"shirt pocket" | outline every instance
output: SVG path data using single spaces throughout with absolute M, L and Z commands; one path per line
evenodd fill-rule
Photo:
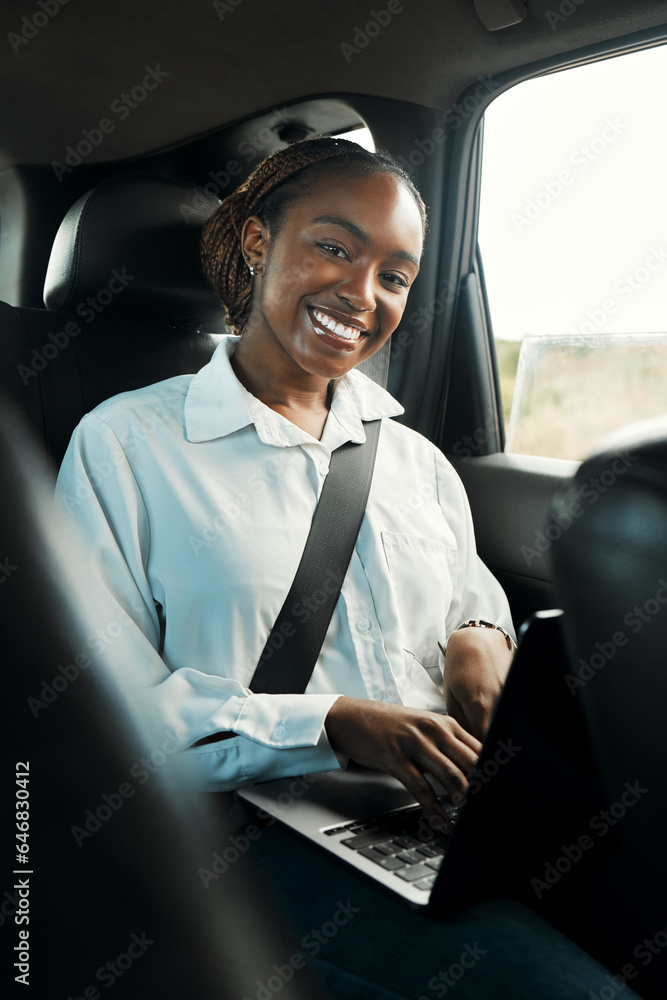
M 403 648 L 407 651 L 427 669 L 438 666 L 439 656 L 438 640 L 442 640 L 445 635 L 445 621 L 453 595 L 457 572 L 457 550 L 440 541 L 418 536 L 382 531 L 381 536 L 403 639 Z

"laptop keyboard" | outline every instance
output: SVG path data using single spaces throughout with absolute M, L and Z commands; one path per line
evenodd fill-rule
M 458 808 L 445 798 L 438 802 L 448 817 L 449 822 L 426 817 L 421 806 L 417 805 L 383 814 L 362 822 L 353 822 L 322 831 L 328 836 L 347 834 L 340 843 L 382 867 L 404 881 L 412 883 L 417 889 L 427 891 L 432 888 L 453 832 L 453 825 L 458 815 Z

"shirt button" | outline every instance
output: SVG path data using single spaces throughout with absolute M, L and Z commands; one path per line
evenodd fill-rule
M 372 627 L 371 621 L 367 618 L 362 618 L 356 622 L 356 626 L 357 630 L 361 633 L 367 633 Z
M 275 727 L 272 735 L 275 740 L 281 740 L 285 738 L 287 734 L 287 729 L 285 725 L 281 723 Z
M 328 474 L 329 467 L 327 463 L 323 462 L 319 464 L 319 470 L 322 475 L 325 476 Z

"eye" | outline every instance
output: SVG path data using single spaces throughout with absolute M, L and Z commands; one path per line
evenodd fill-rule
M 391 272 L 386 272 L 379 275 L 382 279 L 395 286 L 408 289 L 409 283 L 404 275 Z
M 317 245 L 328 254 L 336 257 L 339 259 L 351 259 L 345 248 L 335 243 L 321 242 Z

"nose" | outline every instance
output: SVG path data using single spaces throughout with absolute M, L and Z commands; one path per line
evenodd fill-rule
M 373 269 L 366 266 L 350 267 L 345 277 L 340 283 L 337 290 L 339 297 L 347 303 L 356 312 L 374 311 L 376 307 L 375 292 L 375 275 Z

